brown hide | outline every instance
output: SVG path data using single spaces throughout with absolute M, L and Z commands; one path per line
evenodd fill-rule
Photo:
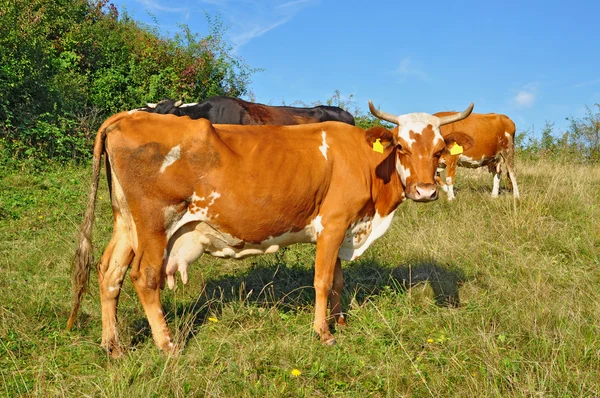
M 442 156 L 441 161 L 446 167 L 446 173 L 452 186 L 457 166 L 473 168 L 486 166 L 499 178 L 501 171 L 501 163 L 506 165 L 510 182 L 513 187 L 514 196 L 518 198 L 518 188 L 515 188 L 516 184 L 514 161 L 514 139 L 516 128 L 513 122 L 507 116 L 499 114 L 478 114 L 472 113 L 469 117 L 457 122 L 439 127 L 441 132 L 448 145 L 448 149 Z M 451 155 L 449 150 L 455 141 L 464 148 L 460 155 Z M 434 115 L 440 117 L 454 114 L 454 112 L 441 112 Z M 443 182 L 438 177 L 438 182 L 443 186 Z M 497 196 L 497 191 L 492 191 L 493 196 Z M 449 195 L 449 199 L 454 198 Z
M 114 355 L 122 354 L 117 335 L 117 303 L 124 276 L 131 263 L 130 276 L 150 324 L 156 345 L 167 352 L 175 349 L 160 302 L 160 288 L 167 282 L 173 288 L 175 272 L 179 271 L 183 282 L 187 283 L 187 267 L 205 251 L 218 257 L 238 257 L 275 251 L 281 246 L 301 242 L 316 243 L 315 270 L 315 315 L 313 327 L 325 345 L 336 343 L 327 323 L 327 301 L 331 304 L 330 317 L 340 324 L 344 323 L 339 299 L 343 283 L 340 259 L 354 259 L 389 228 L 395 208 L 405 199 L 405 183 L 413 192 L 406 196 L 421 201 L 436 199 L 437 191 L 433 182 L 438 158 L 445 146 L 441 136 L 433 127 L 437 120 L 430 115 L 426 124 L 421 113 L 398 116 L 404 123 L 403 130 L 376 128 L 367 131 L 344 123 L 330 122 L 292 126 L 273 126 L 213 125 L 207 120 L 139 112 L 124 112 L 107 119 L 97 134 L 94 153 L 94 175 L 75 265 L 79 276 L 91 267 L 91 234 L 101 155 L 106 150 L 109 168 L 114 220 L 113 235 L 102 256 L 98 270 L 102 308 L 102 345 Z M 82 277 L 75 288 L 74 307 L 68 325 L 74 322 L 83 287 Z M 374 151 L 373 143 L 379 139 L 384 153 Z

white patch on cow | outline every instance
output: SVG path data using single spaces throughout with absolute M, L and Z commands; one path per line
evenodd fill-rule
M 160 172 L 163 173 L 167 167 L 171 165 L 180 158 L 181 154 L 180 147 L 180 145 L 176 145 L 178 146 L 173 147 L 167 154 L 160 169 Z
M 138 110 L 139 109 L 134 109 L 129 111 L 128 110 L 128 114 L 132 114 L 137 112 Z
M 322 134 L 322 144 L 319 148 L 319 149 L 327 161 L 327 150 L 329 147 L 329 146 L 326 141 L 326 133 L 323 129 Z
M 181 230 L 175 232 L 170 239 L 168 255 L 163 264 L 165 271 L 169 288 L 173 290 L 175 283 L 174 274 L 179 271 L 184 285 L 188 280 L 187 270 L 189 265 L 195 261 L 205 252 L 216 257 L 240 259 L 249 256 L 273 253 L 283 247 L 298 243 L 315 243 L 318 235 L 323 229 L 322 218 L 318 216 L 301 230 L 293 232 L 289 231 L 275 237 L 271 236 L 259 243 L 252 243 L 246 242 L 227 233 L 218 230 L 207 221 L 187 225 L 181 224 Z
M 313 221 L 312 223 L 315 231 L 315 235 L 318 236 L 324 229 L 324 227 L 322 223 L 322 218 L 319 214 Z
M 451 177 L 446 177 L 446 187 L 447 187 L 445 191 L 446 191 L 448 195 L 447 199 L 449 200 L 453 200 L 455 197 L 453 187 L 453 178 Z
M 469 168 L 478 168 L 484 165 L 485 161 L 487 160 L 484 155 L 479 160 L 467 156 L 461 155 L 460 154 L 457 164 L 462 167 Z
M 404 168 L 404 167 L 399 159 L 397 159 L 396 162 L 396 169 L 401 179 L 403 186 L 406 186 L 406 182 L 408 177 L 410 177 L 411 174 L 410 169 Z
M 210 208 L 217 199 L 221 197 L 221 194 L 215 191 L 212 191 L 207 198 L 197 196 L 195 192 L 192 195 L 188 200 L 189 203 L 187 211 L 181 216 L 176 212 L 177 206 L 175 205 L 166 207 L 164 210 L 165 223 L 167 240 L 169 240 L 173 235 L 178 230 L 184 225 L 191 222 L 200 221 L 208 221 L 213 217 L 217 217 L 219 214 L 213 214 L 209 215 Z M 178 221 L 174 221 L 178 218 Z M 209 199 L 210 201 L 206 203 Z
M 422 134 L 422 131 L 429 125 L 431 125 L 435 134 L 434 145 L 436 145 L 438 140 L 444 140 L 439 130 L 439 118 L 426 113 L 412 113 L 399 116 L 399 128 L 398 137 L 405 141 L 409 149 L 416 140 L 410 137 L 411 131 L 415 134 Z
M 505 131 L 505 135 L 508 139 L 512 139 L 512 135 L 510 133 L 506 132 Z
M 493 197 L 498 197 L 499 193 L 500 181 L 500 174 L 498 173 L 494 173 L 493 180 L 492 198 Z
M 120 286 L 118 285 L 114 285 L 116 286 L 109 286 L 108 288 L 108 292 L 110 293 L 120 290 Z
M 120 215 L 120 219 L 124 222 L 115 224 L 123 230 L 123 234 L 128 237 L 130 243 L 133 250 L 137 250 L 138 241 L 137 234 L 137 230 L 128 206 L 125 195 L 117 175 L 112 167 L 112 163 L 111 162 L 112 188 L 113 186 L 112 202 L 113 208 L 119 209 Z
M 179 106 L 179 108 L 181 108 L 195 106 L 198 104 L 196 103 L 186 103 Z
M 377 211 L 373 217 L 365 217 L 352 225 L 346 232 L 345 238 L 339 251 L 338 257 L 343 260 L 349 261 L 355 259 L 365 252 L 375 240 L 382 236 L 389 228 L 393 219 L 394 211 L 382 218 Z

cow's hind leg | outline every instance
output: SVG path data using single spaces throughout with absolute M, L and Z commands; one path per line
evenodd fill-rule
M 161 287 L 164 283 L 163 258 L 166 251 L 166 244 L 162 244 L 158 242 L 140 242 L 140 248 L 133 262 L 130 276 L 146 315 L 150 325 L 155 343 L 162 350 L 166 352 L 173 352 L 176 348 L 169 330 L 166 321 L 160 300 L 160 293 Z
M 501 164 L 502 163 L 498 162 L 493 165 L 489 165 L 489 169 L 493 174 L 493 187 L 491 195 L 493 198 L 497 198 L 499 194 L 500 185 L 501 177 Z
M 118 341 L 117 322 L 117 307 L 124 276 L 133 258 L 133 251 L 130 245 L 129 241 L 125 235 L 116 230 L 109 244 L 103 254 L 101 260 L 98 270 L 98 277 L 102 311 L 102 341 L 101 345 L 114 357 L 120 356 L 123 352 Z
M 513 193 L 514 198 L 518 199 L 520 198 L 519 189 L 517 184 L 515 168 L 514 161 L 514 145 L 512 141 L 512 137 L 511 137 L 507 148 L 502 150 L 502 156 L 506 165 L 508 178 L 510 179 L 510 182 Z

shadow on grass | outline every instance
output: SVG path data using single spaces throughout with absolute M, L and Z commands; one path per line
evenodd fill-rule
M 313 269 L 288 264 L 282 261 L 268 262 L 259 260 L 241 276 L 228 276 L 205 281 L 205 287 L 194 302 L 176 304 L 170 299 L 163 299 L 163 307 L 166 312 L 169 324 L 173 327 L 173 319 L 188 316 L 186 326 L 189 330 L 185 337 L 185 342 L 193 337 L 201 325 L 205 323 L 209 316 L 219 316 L 225 304 L 236 302 L 267 308 L 277 307 L 281 312 L 294 312 L 301 308 L 314 308 Z M 435 302 L 438 306 L 459 307 L 459 288 L 466 279 L 462 272 L 454 267 L 440 265 L 434 261 L 416 260 L 396 267 L 385 265 L 373 260 L 365 259 L 343 265 L 344 281 L 344 289 L 342 295 L 342 308 L 347 309 L 351 298 L 361 303 L 384 290 L 402 293 L 418 284 L 427 283 L 432 287 Z M 137 319 L 130 324 L 133 332 L 132 346 L 141 343 L 152 336 L 146 319 Z

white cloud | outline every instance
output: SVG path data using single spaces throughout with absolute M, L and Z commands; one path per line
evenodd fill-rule
M 252 40 L 265 34 L 285 24 L 294 18 L 298 12 L 307 7 L 318 3 L 320 0 L 252 0 L 238 1 L 216 0 L 199 0 L 203 3 L 210 4 L 218 10 L 229 25 L 229 36 L 236 49 L 238 49 Z
M 176 8 L 162 5 L 159 1 L 153 0 L 137 0 L 139 3 L 144 5 L 147 9 L 159 11 L 163 12 L 176 13 L 186 12 L 188 10 L 185 8 Z
M 539 83 L 533 82 L 535 83 L 529 83 L 522 87 L 516 94 L 513 98 L 514 105 L 518 108 L 531 108 L 534 104 L 537 98 L 537 94 Z
M 249 42 L 251 40 L 262 35 L 279 26 L 289 21 L 292 17 L 288 17 L 268 25 L 264 25 L 259 23 L 244 23 L 239 32 L 239 33 L 232 35 L 232 41 L 238 48 Z
M 403 77 L 414 77 L 421 80 L 427 80 L 428 76 L 426 72 L 422 70 L 419 66 L 415 64 L 410 56 L 402 59 L 399 65 L 396 70 L 396 73 Z
M 530 108 L 533 104 L 535 100 L 535 94 L 531 92 L 523 90 L 522 90 L 518 92 L 514 98 L 514 102 L 517 107 L 524 108 Z
M 591 80 L 578 83 L 573 86 L 574 87 L 576 88 L 589 86 L 596 85 L 600 84 L 600 79 L 595 79 L 597 80 Z

